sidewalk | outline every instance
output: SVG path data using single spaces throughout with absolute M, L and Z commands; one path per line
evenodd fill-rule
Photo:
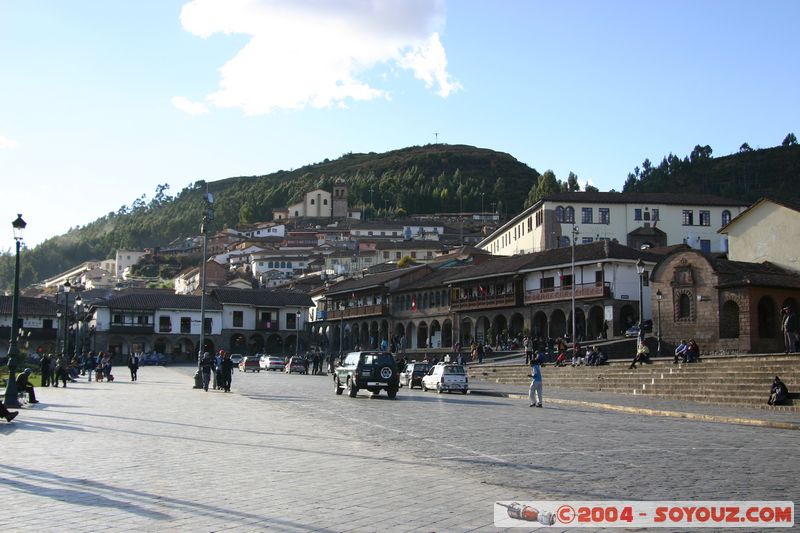
M 786 412 L 737 406 L 727 406 L 651 397 L 640 395 L 628 395 L 548 387 L 545 380 L 544 385 L 544 402 L 611 410 L 651 416 L 666 416 L 716 422 L 760 426 L 781 429 L 791 429 L 800 430 L 800 412 Z M 470 380 L 470 394 L 495 396 L 528 401 L 529 387 L 525 386 L 500 384 L 484 381 Z

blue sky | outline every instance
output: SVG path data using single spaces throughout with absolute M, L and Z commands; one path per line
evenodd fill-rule
M 576 1 L 274 0 L 142 0 L 135 2 L 0 0 L 0 174 L 4 190 L 0 218 L 10 224 L 0 235 L 0 250 L 13 247 L 10 223 L 20 211 L 28 223 L 26 242 L 30 246 L 129 204 L 143 193 L 152 198 L 157 184 L 168 183 L 173 194 L 196 180 L 269 173 L 355 152 L 380 152 L 435 141 L 479 146 L 509 153 L 540 172 L 551 169 L 563 180 L 571 170 L 602 190 L 621 189 L 627 173 L 647 157 L 656 162 L 670 152 L 686 156 L 696 144 L 710 144 L 715 156 L 734 153 L 744 141 L 755 148 L 777 146 L 788 132 L 800 133 L 798 28 L 800 1 L 676 1 L 672 2 Z

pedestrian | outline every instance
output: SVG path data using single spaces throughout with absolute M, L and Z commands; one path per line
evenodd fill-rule
M 57 387 L 57 382 L 58 378 L 57 373 L 57 361 L 58 357 L 65 357 L 64 356 L 63 352 L 57 357 L 52 355 L 50 359 L 49 379 L 51 386 Z
M 111 375 L 112 365 L 110 355 L 106 354 L 107 353 L 101 351 L 100 354 L 101 359 L 99 365 L 104 376 L 107 382 L 110 382 L 114 380 L 112 373 Z
M 5 418 L 7 422 L 11 422 L 19 413 L 17 412 L 13 412 L 8 410 L 0 399 L 0 417 Z
M 785 348 L 785 353 L 794 352 L 798 350 L 798 332 L 800 331 L 800 327 L 797 316 L 794 311 L 790 306 L 785 306 L 782 311 L 783 317 L 782 326 L 782 330 L 784 334 Z
M 230 358 L 230 354 L 225 353 L 223 357 L 222 363 L 220 364 L 221 388 L 226 392 L 230 392 L 231 385 L 232 379 L 232 372 L 234 365 L 233 361 Z
M 482 343 L 478 343 L 477 351 L 478 361 L 479 365 L 483 363 L 483 361 L 485 353 L 485 349 L 483 343 L 481 342 Z
M 537 355 L 532 358 L 531 372 L 530 376 L 532 380 L 529 390 L 530 407 L 542 407 L 542 379 L 539 356 Z
M 200 363 L 201 375 L 202 373 L 203 388 L 206 392 L 208 391 L 209 383 L 211 379 L 211 375 L 215 365 L 214 366 L 215 361 L 209 353 L 210 352 L 204 352 L 203 356 Z
M 607 333 L 609 328 L 607 319 L 606 321 L 605 319 L 604 321 L 601 328 L 601 335 L 603 339 L 607 339 Z
M 525 350 L 526 360 L 526 364 L 530 364 L 532 359 L 533 354 L 532 347 L 532 342 L 530 338 L 526 336 L 523 341 L 523 345 Z
M 84 361 L 84 368 L 89 382 L 93 381 L 92 380 L 92 373 L 96 370 L 97 364 L 96 355 L 94 351 L 90 351 Z
M 214 358 L 214 367 L 212 377 L 212 388 L 215 390 L 220 390 L 223 388 L 222 383 L 222 364 L 224 360 L 224 350 L 220 349 L 217 353 Z
M 41 385 L 43 387 L 49 387 L 51 378 L 50 367 L 50 354 L 45 353 L 40 361 Z
M 34 387 L 32 383 L 30 383 L 29 378 L 32 372 L 31 368 L 27 368 L 17 376 L 16 381 L 17 390 L 20 392 L 27 392 L 29 397 L 29 403 L 34 404 L 40 402 L 36 400 Z
M 127 365 L 130 371 L 131 377 L 131 382 L 137 381 L 137 377 L 140 359 L 138 353 L 134 352 L 129 355 L 129 356 Z
M 59 380 L 63 382 L 63 388 L 66 388 L 67 384 L 67 372 L 66 365 L 64 357 L 59 357 L 56 361 L 56 365 L 55 382 L 54 386 L 58 388 L 58 382 Z
M 787 403 L 789 395 L 788 389 L 778 376 L 775 376 L 771 389 L 768 405 L 782 405 Z

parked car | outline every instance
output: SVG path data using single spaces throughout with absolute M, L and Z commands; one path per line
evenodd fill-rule
M 628 328 L 625 332 L 625 337 L 638 337 L 640 333 L 640 329 L 638 323 Z M 642 325 L 644 332 L 652 332 L 653 326 L 653 321 L 649 319 L 644 321 Z
M 261 369 L 277 371 L 281 371 L 285 369 L 285 362 L 282 357 L 274 356 L 262 355 L 259 360 L 259 364 Z
M 286 364 L 284 369 L 286 373 L 290 373 L 290 374 L 295 372 L 303 374 L 307 374 L 308 366 L 307 360 L 301 356 L 292 356 L 289 360 L 288 364 Z
M 236 365 L 240 364 L 243 358 L 242 354 L 231 354 L 230 360 Z
M 158 354 L 152 352 L 144 354 L 140 357 L 139 364 L 140 366 L 157 365 L 159 364 L 159 358 Z
M 166 354 L 159 354 L 161 353 L 157 354 L 157 364 L 161 366 L 166 366 L 172 362 L 171 356 L 170 356 Z
M 438 364 L 433 366 L 423 378 L 421 385 L 424 392 L 430 389 L 434 389 L 439 393 L 446 391 L 448 392 L 459 391 L 463 394 L 467 394 L 468 390 L 468 379 L 464 367 L 460 365 L 450 364 Z
M 242 358 L 239 364 L 239 370 L 245 372 L 249 370 L 253 372 L 260 372 L 261 368 L 259 364 L 259 358 L 256 356 L 246 356 Z
M 399 374 L 399 387 L 407 386 L 412 389 L 415 385 L 421 387 L 422 379 L 428 372 L 431 364 L 425 363 L 412 362 L 407 365 L 404 371 Z
M 362 351 L 348 353 L 342 364 L 336 368 L 333 376 L 335 393 L 340 395 L 346 388 L 350 397 L 355 397 L 360 389 L 365 389 L 376 395 L 382 390 L 386 390 L 388 397 L 394 399 L 399 388 L 399 372 L 393 355 L 389 352 L 373 351 Z

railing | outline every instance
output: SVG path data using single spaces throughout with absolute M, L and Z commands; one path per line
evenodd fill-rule
M 572 298 L 572 286 L 564 286 L 555 288 L 543 288 L 525 291 L 524 304 L 569 300 Z M 599 298 L 610 298 L 610 286 L 609 282 L 594 282 L 590 283 L 580 284 L 575 286 L 575 296 L 576 300 L 580 299 Z
M 149 324 L 145 325 L 141 324 L 130 324 L 112 323 L 109 328 L 109 333 L 139 334 L 154 333 L 155 329 L 153 324 Z
M 257 321 L 255 327 L 256 330 L 263 331 L 278 331 L 278 325 L 277 321 Z
M 516 294 L 512 292 L 507 294 L 470 297 L 465 299 L 452 301 L 450 305 L 450 310 L 471 310 L 514 306 L 516 303 Z
M 328 310 L 326 314 L 328 320 L 339 320 L 345 318 L 351 318 L 371 316 L 378 316 L 383 315 L 386 311 L 386 306 L 383 304 L 376 304 L 367 306 L 353 307 L 342 310 Z

